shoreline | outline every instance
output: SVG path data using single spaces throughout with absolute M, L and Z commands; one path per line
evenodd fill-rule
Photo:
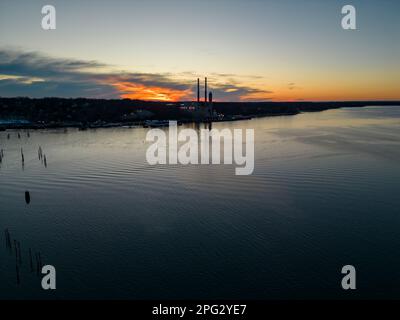
M 145 120 L 147 121 L 133 122 L 107 123 L 101 124 L 90 124 L 84 125 L 81 123 L 65 123 L 43 124 L 10 125 L 2 126 L 0 124 L 0 133 L 8 130 L 36 130 L 57 129 L 76 128 L 82 131 L 92 129 L 120 128 L 143 128 L 154 127 L 151 125 L 145 123 L 149 120 Z M 163 121 L 177 121 L 179 125 L 185 124 L 202 123 L 212 123 L 229 122 L 244 121 L 259 118 L 271 117 L 292 116 L 297 115 L 303 112 L 297 112 L 295 113 L 290 113 L 270 114 L 247 116 L 231 118 L 222 119 L 206 120 L 199 121 L 187 120 L 184 119 L 180 120 L 171 119 Z M 325 111 L 325 110 L 316 111 L 316 112 Z M 159 121 L 158 119 L 153 121 Z
M 374 102 L 370 101 L 367 105 L 360 102 L 347 103 L 349 102 L 335 102 L 331 104 L 326 103 L 314 105 L 310 103 L 312 107 L 304 108 L 294 107 L 298 104 L 293 103 L 293 109 L 287 109 L 284 111 L 278 112 L 272 108 L 276 105 L 291 105 L 286 103 L 218 103 L 221 105 L 242 105 L 269 106 L 270 108 L 261 112 L 250 114 L 246 112 L 234 114 L 221 114 L 221 117 L 213 119 L 197 119 L 183 118 L 182 116 L 172 117 L 168 117 L 169 113 L 173 114 L 173 110 L 164 110 L 165 115 L 161 118 L 157 117 L 132 121 L 122 120 L 124 121 L 115 121 L 99 120 L 91 122 L 83 121 L 54 121 L 48 122 L 42 121 L 34 122 L 21 118 L 17 120 L 11 119 L 5 119 L 1 120 L 1 112 L 0 115 L 0 132 L 11 130 L 37 130 L 75 128 L 82 130 L 105 128 L 112 128 L 125 127 L 129 128 L 142 127 L 149 127 L 166 126 L 162 124 L 171 120 L 176 121 L 180 124 L 195 123 L 206 123 L 229 122 L 248 120 L 255 118 L 290 116 L 297 115 L 303 113 L 318 112 L 335 109 L 360 107 L 361 108 L 372 106 L 400 106 L 400 102 L 395 101 L 391 102 Z

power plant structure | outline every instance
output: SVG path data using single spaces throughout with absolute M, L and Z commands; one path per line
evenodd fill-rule
M 195 113 L 195 117 L 199 120 L 211 120 L 214 118 L 213 101 L 213 96 L 212 91 L 208 92 L 208 80 L 206 76 L 205 78 L 204 95 L 204 102 L 201 102 L 200 91 L 200 80 L 198 77 L 197 82 L 197 102 L 193 104 L 193 108 Z

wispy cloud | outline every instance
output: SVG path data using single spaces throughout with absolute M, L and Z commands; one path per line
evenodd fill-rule
M 25 52 L 0 49 L 0 96 L 19 96 L 42 97 L 49 96 L 70 97 L 107 98 L 123 98 L 172 101 L 181 100 L 193 100 L 196 90 L 196 76 L 191 72 L 182 73 L 177 75 L 171 74 L 142 73 L 128 72 L 121 70 L 115 70 L 115 67 L 95 61 L 54 58 L 37 52 Z M 240 77 L 233 74 L 211 74 L 210 81 L 210 88 L 217 100 L 224 101 L 259 100 L 268 100 L 272 92 L 241 84 L 236 78 Z
M 291 82 L 293 83 L 288 83 L 287 88 L 288 86 L 289 91 L 290 90 L 300 89 L 301 88 L 297 86 L 296 83 Z

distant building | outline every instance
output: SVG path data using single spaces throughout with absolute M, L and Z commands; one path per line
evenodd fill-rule
M 200 79 L 197 79 L 197 101 L 185 105 L 180 108 L 188 111 L 192 113 L 194 119 L 198 121 L 208 121 L 214 119 L 213 100 L 213 96 L 212 92 L 208 92 L 208 87 L 207 78 L 205 78 L 204 99 L 204 103 L 200 99 Z

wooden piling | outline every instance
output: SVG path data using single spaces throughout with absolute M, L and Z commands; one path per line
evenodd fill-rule
M 19 240 L 17 243 L 18 245 L 18 259 L 19 265 L 22 265 L 22 261 L 21 248 Z
M 14 250 L 16 257 L 17 255 L 17 250 L 18 250 L 17 246 L 17 242 L 14 238 L 13 242 L 14 244 Z
M 7 235 L 8 230 L 6 229 L 5 228 L 4 234 L 5 238 L 5 243 L 7 249 L 8 247 L 8 233 Z
M 18 264 L 16 264 L 16 270 L 17 284 L 18 286 L 20 284 L 20 280 L 19 269 Z
M 8 246 L 11 251 L 12 248 L 11 241 L 11 237 L 9 232 L 7 228 L 7 235 L 8 239 L 7 237 L 8 242 Z
M 11 239 L 10 234 L 8 229 L 5 230 L 6 243 L 6 247 L 10 250 L 12 250 Z
M 39 262 L 40 272 L 43 266 L 40 252 L 38 254 Z
M 30 265 L 30 271 L 31 273 L 34 272 L 33 264 L 32 251 L 30 247 L 29 249 Z
M 35 253 L 36 263 L 36 272 L 38 277 L 40 274 L 40 270 L 39 272 L 40 266 L 38 255 L 39 254 Z
M 25 194 L 25 198 L 26 204 L 30 204 L 31 199 L 29 191 L 26 191 Z

